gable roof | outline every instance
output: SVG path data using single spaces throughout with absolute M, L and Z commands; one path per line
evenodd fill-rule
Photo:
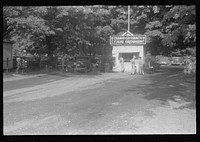
M 120 32 L 116 35 L 123 36 L 133 36 L 133 34 L 129 31 L 125 32 Z
M 124 36 L 133 36 L 133 34 L 129 31 L 128 31 L 123 34 L 121 35 Z

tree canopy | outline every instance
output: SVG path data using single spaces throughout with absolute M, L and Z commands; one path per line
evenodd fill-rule
M 14 6 L 16 7 L 9 6 L 3 7 L 3 38 L 6 39 L 8 38 L 15 42 L 14 48 L 19 51 L 24 49 L 33 54 L 40 54 L 38 55 L 46 54 L 51 57 L 51 56 L 64 53 L 72 56 L 81 55 L 86 55 L 91 53 L 96 54 L 106 54 L 106 51 L 110 49 L 109 40 L 110 35 L 115 35 L 121 32 L 127 31 L 128 17 L 127 13 L 128 7 L 126 6 L 115 6 L 95 5 L 93 6 Z M 130 31 L 134 34 L 147 34 L 147 43 L 146 47 L 153 55 L 161 54 L 165 55 L 176 54 L 186 54 L 186 53 L 195 55 L 196 45 L 196 7 L 192 5 L 188 6 L 181 5 L 181 6 L 166 5 L 158 6 L 147 6 L 149 5 L 142 6 L 139 5 L 135 6 L 131 6 Z

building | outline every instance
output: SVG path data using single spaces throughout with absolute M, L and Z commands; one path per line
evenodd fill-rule
M 130 72 L 131 70 L 131 65 L 130 61 L 134 55 L 137 59 L 140 56 L 144 61 L 144 46 L 146 43 L 146 36 L 144 35 L 134 35 L 130 32 L 128 31 L 120 35 L 115 36 L 111 36 L 110 39 L 110 44 L 113 45 L 112 54 L 112 55 L 114 59 L 114 64 L 113 71 L 121 71 L 120 63 L 119 58 L 122 57 L 124 58 L 125 62 L 124 64 L 125 70 L 126 71 Z
M 13 67 L 13 43 L 9 41 L 3 41 L 3 69 L 12 69 Z

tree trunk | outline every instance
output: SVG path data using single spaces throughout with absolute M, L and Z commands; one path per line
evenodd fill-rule
M 52 53 L 52 44 L 51 46 L 52 37 L 50 36 L 46 36 L 46 40 L 47 50 L 48 57 L 50 57 Z

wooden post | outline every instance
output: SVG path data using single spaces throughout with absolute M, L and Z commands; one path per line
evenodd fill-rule
M 130 6 L 128 6 L 128 30 L 130 33 Z

